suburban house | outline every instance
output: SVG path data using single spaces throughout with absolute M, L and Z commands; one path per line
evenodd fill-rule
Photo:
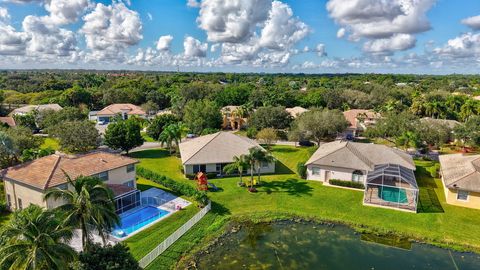
M 0 123 L 9 127 L 15 127 L 16 125 L 14 118 L 12 117 L 6 116 L 8 117 L 0 117 Z
M 26 115 L 35 111 L 43 111 L 48 110 L 59 111 L 63 109 L 60 105 L 56 104 L 44 104 L 40 105 L 29 105 L 25 106 L 15 109 L 11 112 L 11 115 Z
M 284 109 L 293 117 L 291 118 L 296 118 L 302 114 L 309 111 L 309 110 L 299 106 L 297 106 L 292 108 L 288 108 Z
M 349 136 L 356 137 L 361 135 L 369 126 L 374 125 L 381 116 L 377 113 L 370 110 L 357 109 L 348 110 L 343 112 L 345 119 L 350 123 L 345 132 L 345 136 Z
M 61 205 L 61 201 L 49 199 L 45 202 L 43 198 L 46 191 L 50 188 L 55 188 L 65 189 L 69 188 L 67 182 L 66 173 L 72 180 L 79 176 L 96 176 L 103 180 L 114 193 L 117 212 L 120 213 L 140 205 L 140 193 L 136 188 L 136 177 L 135 164 L 139 162 L 134 159 L 119 155 L 103 152 L 93 152 L 84 155 L 72 156 L 61 154 L 55 154 L 44 157 L 22 164 L 5 169 L 2 172 L 1 177 L 4 181 L 5 187 L 5 195 L 8 207 L 12 210 L 22 209 L 31 204 L 35 204 L 48 209 Z
M 441 167 L 440 171 L 446 199 L 446 202 L 453 205 L 462 206 L 471 208 L 480 209 L 480 155 L 448 154 L 450 155 L 441 155 L 439 158 Z
M 415 177 L 414 172 L 416 168 L 411 156 L 400 150 L 381 145 L 350 142 L 346 141 L 336 141 L 328 143 L 322 144 L 306 163 L 307 169 L 307 179 L 310 180 L 320 181 L 329 186 L 330 180 L 349 181 L 361 184 L 365 187 L 364 192 L 364 204 L 369 205 L 385 207 L 409 211 L 416 211 L 418 196 L 418 186 Z
M 225 129 L 238 130 L 247 125 L 247 119 L 244 114 L 243 116 L 241 106 L 226 106 L 222 108 L 221 107 L 221 112 L 223 120 L 222 125 L 222 129 Z
M 203 136 L 190 140 L 184 142 L 179 144 L 182 164 L 185 174 L 195 174 L 199 172 L 210 173 L 216 173 L 219 175 L 223 175 L 223 168 L 228 164 L 233 162 L 235 156 L 239 156 L 244 154 L 248 154 L 250 148 L 258 147 L 264 150 L 257 142 L 246 137 L 236 135 L 229 132 L 219 132 L 217 133 Z M 275 173 L 275 162 L 261 164 L 262 165 L 260 173 Z
M 104 108 L 96 113 L 97 122 L 108 123 L 112 121 L 115 116 L 119 116 L 125 120 L 132 116 L 137 116 L 142 118 L 146 118 L 147 114 L 141 107 L 131 104 L 112 104 Z

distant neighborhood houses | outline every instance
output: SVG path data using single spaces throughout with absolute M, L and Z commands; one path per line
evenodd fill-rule
M 343 112 L 345 119 L 348 121 L 349 125 L 345 132 L 346 136 L 350 136 L 355 137 L 359 136 L 370 126 L 375 125 L 376 121 L 381 118 L 380 114 L 371 110 L 357 109 L 348 110 Z
M 59 111 L 63 109 L 59 104 L 43 104 L 41 105 L 28 105 L 18 108 L 14 109 L 11 113 L 11 115 L 26 115 L 35 111 L 43 111 L 48 110 Z
M 127 103 L 121 104 L 112 104 L 106 107 L 99 111 L 89 113 L 90 120 L 95 120 L 99 123 L 105 123 L 103 124 L 110 123 L 114 117 L 119 116 L 125 120 L 132 116 L 137 116 L 143 118 L 147 118 L 147 114 L 141 107 L 131 104 Z

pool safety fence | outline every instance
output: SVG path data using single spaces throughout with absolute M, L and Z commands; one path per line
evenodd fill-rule
M 188 221 L 185 223 L 156 247 L 145 256 L 139 262 L 140 267 L 145 268 L 151 263 L 166 250 L 179 239 L 189 230 L 205 216 L 211 209 L 211 202 L 209 201 L 207 205 L 196 214 Z

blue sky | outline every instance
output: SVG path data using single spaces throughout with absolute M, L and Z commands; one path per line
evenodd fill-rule
M 167 70 L 218 71 L 336 73 L 351 72 L 414 73 L 477 73 L 480 62 L 480 0 L 284 0 L 280 1 L 262 0 L 225 1 L 219 0 L 132 0 L 128 1 L 60 0 L 0 0 L 0 68 L 77 68 Z M 160 47 L 157 43 L 163 35 L 165 41 Z

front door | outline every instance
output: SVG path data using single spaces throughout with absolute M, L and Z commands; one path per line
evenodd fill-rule
M 325 182 L 328 182 L 331 178 L 331 171 L 325 171 Z

